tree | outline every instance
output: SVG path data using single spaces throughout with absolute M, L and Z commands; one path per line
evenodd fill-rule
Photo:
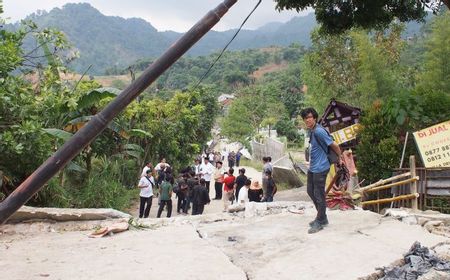
M 234 141 L 238 141 L 245 144 L 254 135 L 257 128 L 255 125 L 255 118 L 258 115 L 253 115 L 253 112 L 251 110 L 252 98 L 245 97 L 241 97 L 234 100 L 227 114 L 222 121 L 221 126 L 221 134 L 229 138 Z
M 426 50 L 424 57 L 425 58 L 423 68 L 419 77 L 419 86 L 420 91 L 431 92 L 440 92 L 443 94 L 450 94 L 450 25 L 450 12 L 446 11 L 435 18 L 431 25 L 432 27 L 431 35 L 425 45 Z
M 371 37 L 366 31 L 356 29 L 339 34 L 328 35 L 315 31 L 312 35 L 313 47 L 311 52 L 303 57 L 301 71 L 302 79 L 308 87 L 305 102 L 319 108 L 324 108 L 332 97 L 355 106 L 366 107 L 371 106 L 372 102 L 378 98 L 383 98 L 393 94 L 403 87 L 404 79 L 399 78 L 401 74 L 399 62 L 399 55 L 403 47 L 403 40 L 401 36 L 402 26 L 392 23 L 389 30 L 377 32 Z
M 432 0 L 408 1 L 386 0 L 362 0 L 358 1 L 338 0 L 331 1 L 327 0 L 274 0 L 278 3 L 276 7 L 278 10 L 291 9 L 298 11 L 310 8 L 314 8 L 317 21 L 322 24 L 321 31 L 328 33 L 341 33 L 354 27 L 358 27 L 366 29 L 382 29 L 386 27 L 395 19 L 405 22 L 413 20 L 421 20 L 425 17 L 426 13 L 425 9 L 430 8 L 437 13 L 443 3 L 450 9 L 449 0 Z

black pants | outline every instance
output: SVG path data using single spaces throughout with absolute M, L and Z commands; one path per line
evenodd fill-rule
M 177 213 L 181 213 L 179 212 L 184 209 L 185 203 L 186 203 L 185 194 L 181 192 L 180 191 L 177 195 L 178 200 L 177 203 Z
M 167 216 L 168 218 L 171 217 L 172 209 L 172 201 L 170 200 L 161 200 L 160 203 L 157 215 L 157 218 L 160 218 L 165 205 L 167 205 Z
M 189 209 L 190 209 L 190 198 L 188 194 L 185 199 L 185 202 L 183 206 L 183 213 L 187 214 Z
M 143 218 L 148 218 L 151 206 L 152 206 L 152 196 L 148 197 L 140 197 L 140 203 L 139 214 L 139 218 L 145 217 Z M 145 204 L 147 204 L 146 208 L 145 205 Z M 145 207 L 145 212 L 144 210 Z
M 322 221 L 327 218 L 326 213 L 326 200 L 325 187 L 326 179 L 329 169 L 324 172 L 318 173 L 313 173 L 308 170 L 307 181 L 307 192 L 309 196 L 312 200 L 318 213 L 316 219 Z
M 207 193 L 209 194 L 210 190 L 210 181 L 205 181 L 205 185 L 207 189 Z
M 223 183 L 215 182 L 215 199 L 222 199 L 222 191 Z
M 204 204 L 193 204 L 192 216 L 193 215 L 201 215 L 203 213 L 204 209 Z

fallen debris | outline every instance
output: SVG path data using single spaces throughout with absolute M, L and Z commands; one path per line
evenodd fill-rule
M 99 228 L 89 235 L 90 238 L 96 238 L 103 237 L 107 235 L 109 236 L 113 234 L 122 232 L 128 230 L 129 226 L 129 223 L 123 222 L 119 223 L 116 223 L 111 225 L 111 226 Z
M 16 223 L 34 221 L 53 221 L 57 222 L 78 221 L 100 220 L 124 218 L 129 218 L 132 216 L 114 209 L 106 208 L 93 209 L 91 208 L 78 209 L 68 208 L 41 208 L 24 206 L 14 213 L 8 221 L 8 223 Z
M 415 225 L 417 224 L 421 226 L 431 233 L 448 237 L 450 237 L 450 215 L 439 213 L 441 212 L 426 210 L 428 211 L 416 211 L 406 208 L 401 208 L 397 209 L 386 209 L 384 216 L 389 216 L 399 220 L 410 225 Z
M 402 266 L 392 268 L 388 268 L 384 270 L 385 276 L 381 279 L 386 280 L 396 280 L 400 279 L 411 280 L 416 280 L 420 276 L 425 275 L 431 271 L 432 269 L 441 274 L 441 272 L 445 272 L 443 275 L 450 277 L 450 262 L 443 260 L 439 258 L 431 251 L 427 247 L 421 246 L 419 242 L 415 242 L 409 251 L 404 257 L 405 264 Z M 436 278 L 425 278 L 428 279 L 436 279 Z M 435 275 L 439 273 L 432 273 Z M 444 278 L 437 278 L 440 279 Z

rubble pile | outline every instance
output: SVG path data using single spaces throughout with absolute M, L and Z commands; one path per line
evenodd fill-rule
M 450 262 L 439 258 L 429 249 L 427 247 L 421 246 L 419 242 L 415 242 L 409 251 L 404 257 L 404 265 L 384 269 L 384 276 L 381 280 L 394 280 L 403 279 L 407 280 L 426 279 L 450 279 Z

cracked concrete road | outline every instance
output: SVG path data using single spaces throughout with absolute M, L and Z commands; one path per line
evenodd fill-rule
M 60 228 L 58 232 L 0 233 L 0 269 L 7 279 L 195 279 L 319 279 L 355 279 L 375 272 L 375 268 L 388 265 L 400 258 L 416 240 L 428 247 L 450 239 L 428 233 L 419 226 L 411 226 L 391 218 L 383 218 L 379 215 L 368 211 L 328 211 L 330 224 L 325 230 L 313 235 L 307 234 L 308 223 L 315 215 L 312 205 L 306 203 L 307 208 L 304 214 L 292 214 L 284 210 L 274 214 L 244 218 L 242 214 L 234 215 L 223 213 L 192 217 L 182 217 L 167 219 L 149 219 L 145 221 L 154 229 L 138 230 L 134 229 L 109 237 L 98 239 L 87 238 L 89 231 L 78 231 L 66 232 Z

